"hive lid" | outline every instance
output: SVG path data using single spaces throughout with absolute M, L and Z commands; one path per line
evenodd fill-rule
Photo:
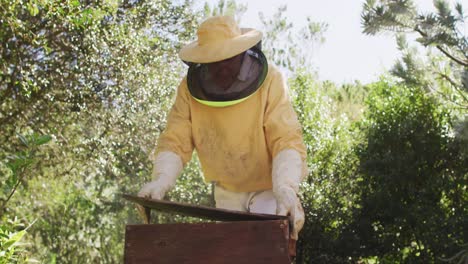
M 150 223 L 150 211 L 153 209 L 162 212 L 171 213 L 200 218 L 217 221 L 250 221 L 273 220 L 288 220 L 287 216 L 264 214 L 251 213 L 231 210 L 221 209 L 204 206 L 174 202 L 145 198 L 127 194 L 122 194 L 123 198 L 136 203 L 139 209 L 139 211 L 146 223 Z

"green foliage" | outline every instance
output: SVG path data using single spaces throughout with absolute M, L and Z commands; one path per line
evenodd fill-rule
M 428 49 L 427 59 L 423 60 L 418 57 L 415 49 L 408 46 L 404 36 L 398 35 L 397 40 L 398 46 L 402 53 L 402 59 L 393 67 L 392 74 L 400 78 L 409 86 L 422 86 L 426 89 L 437 92 L 445 101 L 453 103 L 465 111 L 468 107 L 468 40 L 463 29 L 466 25 L 462 5 L 457 3 L 452 10 L 447 2 L 443 0 L 434 1 L 436 13 L 426 13 L 418 12 L 413 0 L 402 0 L 394 1 L 386 0 L 377 2 L 373 0 L 367 0 L 363 7 L 362 18 L 364 33 L 374 35 L 380 32 L 387 31 L 399 33 L 415 33 L 419 35 L 417 42 Z
M 440 258 L 442 261 L 451 263 L 455 263 L 459 264 L 468 262 L 468 244 L 464 244 L 466 245 L 463 245 L 463 249 L 453 256 L 449 258 Z
M 7 161 L 3 171 L 5 172 L 2 176 L 2 182 L 0 185 L 1 190 L 0 197 L 0 218 L 2 217 L 7 207 L 8 202 L 15 193 L 20 184 L 26 184 L 26 179 L 24 178 L 26 174 L 26 170 L 39 160 L 39 158 L 37 154 L 39 146 L 48 143 L 52 138 L 48 135 L 40 135 L 36 133 L 33 133 L 26 136 L 19 134 L 17 135 L 21 144 L 16 150 L 14 154 L 6 157 Z
M 68 184 L 64 178 L 57 178 L 46 181 L 39 179 L 31 181 L 25 196 L 20 198 L 23 202 L 35 205 L 32 209 L 34 213 L 40 216 L 30 231 L 32 238 L 28 240 L 34 245 L 34 253 L 38 258 L 48 262 L 85 263 L 91 262 L 106 263 L 115 263 L 121 259 L 123 241 L 121 233 L 124 229 L 131 205 L 127 204 L 125 208 L 118 199 L 117 191 L 103 188 L 102 193 L 97 193 L 91 183 L 87 189 L 72 184 Z M 23 211 L 17 213 L 21 217 L 26 217 L 32 213 Z M 42 204 L 36 204 L 38 199 Z M 109 183 L 103 182 L 103 184 L 109 185 Z
M 0 41 L 0 121 L 2 128 L 0 134 L 1 156 L 12 156 L 16 151 L 12 140 L 16 134 L 36 130 L 51 135 L 54 140 L 42 148 L 40 163 L 31 164 L 23 177 L 29 181 L 8 203 L 8 216 L 17 216 L 27 223 L 32 219 L 39 219 L 26 237 L 31 246 L 30 254 L 44 261 L 67 263 L 115 263 L 121 261 L 124 224 L 138 221 L 132 205 L 124 202 L 119 193 L 136 193 L 141 184 L 149 179 L 151 165 L 147 158 L 159 133 L 164 127 L 165 115 L 181 76 L 182 68 L 176 54 L 182 42 L 192 38 L 199 14 L 191 9 L 191 2 L 151 1 L 38 1 L 2 0 L 0 10 L 1 24 Z M 0 167 L 6 172 L 6 161 L 1 160 Z
M 360 262 L 365 263 L 431 263 L 446 259 L 458 260 L 463 253 L 461 246 L 464 242 L 464 222 L 467 216 L 467 211 L 464 206 L 467 202 L 466 187 L 468 162 L 465 147 L 468 141 L 457 135 L 465 134 L 465 127 L 455 128 L 452 123 L 452 113 L 421 88 L 390 84 L 385 80 L 366 87 L 360 85 L 337 87 L 330 83 L 318 83 L 313 75 L 302 72 L 293 77 L 290 83 L 297 113 L 304 129 L 304 137 L 308 150 L 308 165 L 311 173 L 301 188 L 301 196 L 306 214 L 306 222 L 299 241 L 297 263 L 321 262 L 326 263 Z M 351 121 L 345 113 L 346 105 L 353 104 L 362 110 L 366 101 L 364 120 L 360 115 Z
M 321 91 L 330 98 L 334 106 L 333 116 L 337 118 L 340 117 L 345 116 L 352 122 L 359 120 L 362 116 L 364 109 L 364 101 L 368 94 L 368 86 L 363 86 L 360 82 L 356 82 L 352 84 L 343 84 L 338 88 L 334 83 L 327 81 L 322 83 Z
M 26 230 L 16 230 L 17 227 L 21 228 L 21 226 L 16 219 L 13 221 L 8 221 L 0 225 L 0 264 L 22 263 L 26 263 L 27 259 L 24 253 L 24 248 L 20 245 L 20 241 L 26 233 Z
M 292 21 L 291 23 L 285 15 L 288 6 L 285 5 L 278 8 L 277 12 L 270 18 L 265 17 L 263 13 L 259 14 L 263 27 L 264 39 L 262 42 L 262 48 L 270 62 L 278 66 L 293 72 L 301 68 L 312 68 L 311 62 L 313 47 L 321 44 L 325 41 L 324 34 L 329 26 L 326 23 L 313 21 L 309 16 L 307 19 L 307 25 L 296 31 Z
M 349 227 L 356 232 L 356 246 L 364 247 L 363 254 L 369 256 L 378 256 L 385 261 L 411 263 L 415 262 L 430 263 L 441 257 L 454 255 L 464 241 L 464 225 L 467 215 L 467 202 L 466 187 L 468 160 L 460 155 L 463 145 L 457 144 L 453 137 L 451 118 L 449 110 L 438 103 L 420 88 L 395 85 L 382 81 L 370 87 L 372 92 L 367 100 L 368 110 L 361 125 L 368 141 L 360 145 L 359 152 L 361 180 L 359 186 L 361 197 L 361 206 L 354 217 L 355 223 Z
M 361 235 L 360 240 L 368 242 L 366 254 L 391 262 L 417 262 L 430 263 L 443 260 L 455 261 L 458 257 L 457 252 L 463 252 L 460 247 L 466 242 L 466 187 L 468 161 L 466 153 L 468 123 L 466 117 L 468 105 L 468 88 L 466 80 L 468 61 L 467 49 L 468 41 L 462 29 L 466 21 L 461 4 L 456 4 L 453 11 L 447 2 L 442 0 L 433 1 L 436 12 L 426 14 L 418 12 L 413 1 L 366 1 L 362 14 L 364 33 L 373 34 L 383 31 L 416 33 L 420 36 L 416 41 L 426 47 L 428 52 L 426 56 L 419 55 L 417 49 L 408 45 L 405 35 L 397 34 L 397 41 L 402 57 L 391 70 L 391 74 L 399 78 L 400 84 L 379 83 L 374 87 L 376 91 L 369 99 L 369 109 L 363 129 L 367 131 L 368 143 L 362 147 L 360 156 L 364 181 L 362 187 L 363 209 L 355 216 L 362 220 L 355 225 Z
M 0 197 L 0 219 L 2 224 L 0 226 L 0 263 L 24 263 L 27 259 L 27 254 L 25 248 L 21 246 L 19 242 L 26 233 L 26 231 L 16 217 L 12 220 L 8 219 L 4 214 L 13 210 L 7 207 L 7 203 L 10 201 L 20 185 L 26 185 L 27 181 L 24 177 L 28 168 L 37 163 L 40 157 L 37 153 L 40 146 L 49 142 L 52 138 L 48 135 L 41 135 L 33 133 L 25 136 L 20 134 L 17 135 L 20 143 L 14 155 L 6 156 L 7 161 L 1 167 L 2 171 L 1 178 L 2 180 L 0 186 L 1 190 Z
M 308 263 L 312 262 L 329 263 L 341 263 L 348 259 L 342 256 L 347 250 L 346 236 L 343 232 L 345 225 L 352 220 L 352 212 L 356 204 L 357 195 L 356 182 L 357 158 L 353 149 L 360 137 L 359 132 L 354 129 L 346 115 L 337 114 L 337 105 L 331 99 L 333 94 L 340 94 L 340 89 L 329 84 L 320 84 L 312 74 L 305 72 L 300 72 L 291 79 L 290 84 L 293 94 L 295 108 L 303 128 L 304 141 L 307 145 L 309 174 L 301 189 L 301 196 L 306 215 L 306 222 L 299 241 L 297 263 Z
M 203 18 L 205 19 L 211 16 L 226 15 L 233 16 L 238 23 L 240 22 L 243 15 L 246 11 L 247 9 L 247 5 L 245 4 L 240 4 L 238 3 L 234 0 L 229 0 L 227 1 L 223 0 L 219 0 L 219 2 L 215 5 L 211 6 L 206 2 L 205 2 L 203 14 Z

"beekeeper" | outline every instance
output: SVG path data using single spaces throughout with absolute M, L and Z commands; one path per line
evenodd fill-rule
M 234 19 L 228 16 L 215 16 L 208 19 L 201 24 L 197 32 L 198 39 L 182 48 L 179 53 L 180 58 L 189 65 L 187 75 L 179 85 L 175 101 L 169 114 L 166 129 L 160 136 L 157 147 L 152 155 L 154 180 L 144 185 L 138 195 L 155 199 L 162 199 L 167 191 L 173 187 L 184 166 L 191 158 L 193 150 L 196 149 L 206 182 L 215 182 L 214 195 L 217 208 L 227 209 L 257 213 L 289 215 L 293 222 L 292 238 L 297 240 L 298 234 L 304 223 L 304 213 L 298 196 L 299 184 L 307 172 L 305 164 L 306 153 L 299 122 L 291 104 L 285 79 L 276 67 L 268 64 L 260 46 L 263 33 L 255 29 L 239 28 Z

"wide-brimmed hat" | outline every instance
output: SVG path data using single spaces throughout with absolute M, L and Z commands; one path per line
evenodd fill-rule
M 239 28 L 233 17 L 229 16 L 214 16 L 204 21 L 197 30 L 198 39 L 182 48 L 179 53 L 179 57 L 184 61 L 198 63 L 208 63 L 220 61 L 230 58 L 243 52 L 256 45 L 262 38 L 262 33 L 256 29 L 246 28 Z

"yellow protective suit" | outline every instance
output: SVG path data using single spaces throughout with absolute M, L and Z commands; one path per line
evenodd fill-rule
M 198 154 L 206 182 L 214 181 L 223 188 L 236 192 L 248 192 L 272 189 L 272 160 L 279 151 L 286 149 L 296 149 L 305 161 L 306 151 L 299 122 L 290 102 L 284 77 L 275 67 L 269 66 L 268 73 L 261 87 L 248 99 L 235 105 L 226 107 L 212 107 L 199 103 L 190 95 L 185 77 L 182 81 L 178 89 L 175 102 L 169 114 L 166 128 L 159 138 L 156 154 L 162 151 L 172 151 L 180 156 L 184 164 L 190 160 L 194 147 Z

